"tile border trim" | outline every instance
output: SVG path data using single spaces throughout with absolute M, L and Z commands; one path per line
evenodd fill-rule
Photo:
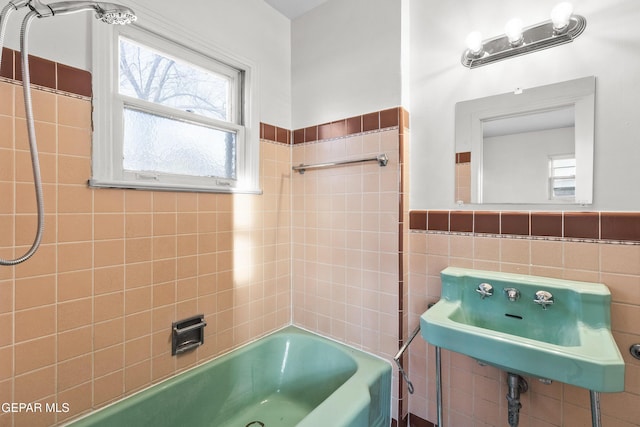
M 261 122 L 260 127 L 260 139 L 290 145 L 312 143 L 362 134 L 374 133 L 383 130 L 396 128 L 403 129 L 409 129 L 409 112 L 402 107 L 392 108 L 334 121 L 298 129 L 292 130 Z
M 413 210 L 409 212 L 411 232 L 422 231 L 429 233 L 445 233 L 484 236 L 573 241 L 640 245 L 640 212 L 611 212 L 607 211 L 581 212 L 498 211 L 423 210 L 422 210 Z
M 31 82 L 34 87 L 88 98 L 92 98 L 92 76 L 90 72 L 35 56 L 29 55 L 30 74 Z M 2 56 L 2 66 L 0 70 L 0 78 L 12 83 L 21 84 L 22 80 L 21 61 L 20 52 L 4 47 L 1 52 Z

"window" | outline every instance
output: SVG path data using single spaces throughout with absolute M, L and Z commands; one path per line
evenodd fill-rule
M 97 38 L 110 45 L 109 53 L 94 57 L 94 121 L 93 175 L 91 185 L 99 187 L 151 188 L 180 191 L 258 192 L 258 140 L 249 117 L 250 67 L 232 60 L 222 60 L 201 52 L 210 48 L 203 46 L 201 51 L 190 48 L 135 26 L 110 29 L 112 34 Z M 96 71 L 101 69 L 112 70 L 112 73 L 104 72 Z M 94 51 L 99 50 L 94 40 Z M 105 61 L 109 67 L 100 67 Z M 99 27 L 94 27 L 95 34 Z
M 563 156 L 554 156 L 550 157 L 549 168 L 550 198 L 553 199 L 575 199 L 576 191 L 576 160 L 575 155 L 567 155 Z

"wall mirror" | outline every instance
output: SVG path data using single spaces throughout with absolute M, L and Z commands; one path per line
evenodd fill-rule
M 593 200 L 593 172 L 595 93 L 595 77 L 591 76 L 573 80 L 466 101 L 457 102 L 455 113 L 456 179 L 456 203 L 492 204 L 591 204 Z

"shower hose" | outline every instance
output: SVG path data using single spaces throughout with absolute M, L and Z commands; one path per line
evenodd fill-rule
M 20 42 L 22 65 L 22 73 L 24 101 L 30 151 L 34 182 L 37 211 L 37 231 L 32 246 L 20 257 L 13 259 L 4 259 L 0 258 L 0 265 L 5 266 L 11 266 L 19 264 L 32 257 L 38 248 L 42 239 L 44 228 L 44 207 L 42 189 L 42 183 L 39 162 L 32 106 L 28 53 L 27 46 L 28 31 L 31 21 L 37 16 L 37 12 L 31 11 L 26 15 L 21 28 Z M 2 62 L 1 54 L 3 45 L 6 26 L 6 18 L 17 8 L 10 2 L 0 13 L 0 67 Z

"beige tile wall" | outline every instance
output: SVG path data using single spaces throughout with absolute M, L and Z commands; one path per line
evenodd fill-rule
M 261 140 L 261 165 L 263 196 L 157 192 L 87 188 L 91 164 L 91 100 L 37 90 L 33 94 L 45 198 L 46 228 L 42 246 L 33 258 L 17 267 L 0 267 L 0 402 L 46 402 L 69 403 L 68 413 L 0 413 L 0 426 L 51 426 L 85 411 L 113 401 L 291 322 L 290 258 L 290 146 Z M 20 85 L 0 81 L 0 257 L 9 258 L 22 254 L 32 242 L 36 218 Z M 170 356 L 170 322 L 202 312 L 207 322 L 204 347 L 178 357 Z
M 456 203 L 470 203 L 471 199 L 471 163 L 456 163 L 455 169 L 456 179 L 455 178 L 456 186 Z
M 293 164 L 309 164 L 376 156 L 380 153 L 386 153 L 390 159 L 387 167 L 380 167 L 376 162 L 309 171 L 304 174 L 295 173 L 292 179 L 292 204 L 293 320 L 295 324 L 384 357 L 390 360 L 398 350 L 399 276 L 398 254 L 399 196 L 399 130 L 395 128 L 317 142 L 293 145 Z M 397 385 L 392 391 L 396 395 Z
M 397 351 L 398 279 L 398 130 L 394 129 L 293 147 L 293 163 L 319 163 L 341 159 L 369 157 L 384 151 L 391 159 L 386 167 L 379 167 L 376 162 L 310 171 L 293 175 L 293 217 L 292 221 L 294 322 L 308 328 L 380 355 L 391 356 Z
M 628 350 L 631 344 L 640 342 L 640 246 L 628 244 L 590 243 L 565 240 L 544 240 L 500 238 L 442 233 L 432 234 L 413 231 L 410 235 L 410 323 L 414 326 L 429 302 L 437 301 L 440 293 L 439 271 L 448 266 L 454 266 L 511 272 L 605 283 L 612 292 L 612 331 L 626 363 L 625 393 L 602 394 L 602 422 L 609 427 L 636 427 L 640 418 L 640 361 L 632 358 Z M 455 427 L 507 425 L 506 394 L 506 374 L 492 367 L 482 367 L 468 357 L 443 350 L 444 419 L 447 425 Z M 534 379 L 529 379 L 530 390 L 522 396 L 521 427 L 548 426 L 579 427 L 591 425 L 589 394 L 587 390 L 557 383 L 545 386 Z M 410 399 L 410 412 L 430 421 L 436 422 L 434 348 L 417 339 L 411 350 L 410 375 L 417 391 Z

